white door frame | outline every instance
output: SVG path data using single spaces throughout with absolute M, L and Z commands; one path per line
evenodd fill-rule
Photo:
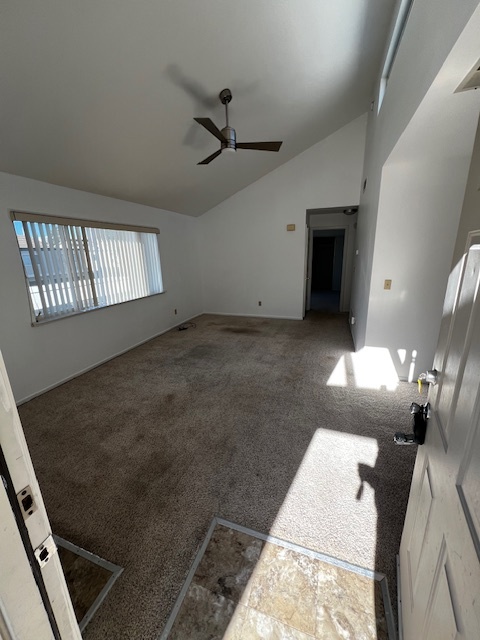
M 306 260 L 307 258 L 307 275 L 306 286 L 307 290 L 306 299 L 306 310 L 310 310 L 311 290 L 311 279 L 313 251 L 313 231 L 318 230 L 327 231 L 345 230 L 344 241 L 344 247 L 342 267 L 342 272 L 340 296 L 339 309 L 340 312 L 348 312 L 350 304 L 350 295 L 347 296 L 346 285 L 347 271 L 353 267 L 352 259 L 353 255 L 352 225 L 346 223 L 342 224 L 334 224 L 314 225 L 308 227 L 308 242 Z
M 36 508 L 25 521 L 27 534 L 22 542 L 17 522 L 14 518 L 10 503 L 6 501 L 6 494 L 2 496 L 2 513 L 10 523 L 10 528 L 0 531 L 0 543 L 3 551 L 11 548 L 13 555 L 10 575 L 0 574 L 0 629 L 7 640 L 14 630 L 14 640 L 29 640 L 32 636 L 26 631 L 19 606 L 28 608 L 31 616 L 43 621 L 43 631 L 38 629 L 35 637 L 39 640 L 49 639 L 55 637 L 49 621 L 45 627 L 46 612 L 38 587 L 29 590 L 15 587 L 26 579 L 36 587 L 24 543 L 32 545 L 28 552 L 38 549 L 46 540 L 50 541 L 52 532 L 21 424 L 1 353 L 0 354 L 0 443 L 10 478 L 12 491 L 17 495 L 26 487 L 30 487 Z M 59 557 L 54 544 L 50 547 L 49 560 L 39 569 L 60 636 L 61 640 L 81 640 L 81 634 L 78 626 Z
M 306 312 L 310 310 L 311 302 L 311 279 L 312 263 L 313 235 L 307 223 L 306 227 L 305 240 L 305 264 L 304 271 L 305 275 L 304 284 L 304 294 L 303 299 L 304 301 L 302 318 L 305 317 Z

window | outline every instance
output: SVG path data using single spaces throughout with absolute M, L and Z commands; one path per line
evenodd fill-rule
M 392 69 L 409 16 L 414 0 L 398 0 L 397 5 L 398 9 L 394 19 L 394 24 L 389 43 L 386 55 L 380 83 L 378 101 L 378 112 L 379 112 L 384 98 L 388 82 Z
M 34 318 L 37 323 L 160 293 L 163 289 L 159 251 L 157 237 L 158 229 L 101 223 L 14 212 L 12 216 L 22 260 Z

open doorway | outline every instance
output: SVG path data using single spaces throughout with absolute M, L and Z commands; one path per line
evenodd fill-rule
M 310 309 L 317 311 L 340 312 L 340 300 L 343 266 L 345 232 L 344 228 L 337 230 L 313 230 L 312 249 L 311 293 L 310 302 Z
M 325 312 L 349 312 L 351 291 L 355 257 L 355 241 L 358 206 L 329 208 L 325 209 L 311 209 L 306 211 L 306 224 L 307 228 L 305 258 L 305 313 L 311 310 Z

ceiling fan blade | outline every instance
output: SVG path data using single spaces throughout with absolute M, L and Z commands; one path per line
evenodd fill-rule
M 241 149 L 260 150 L 278 152 L 282 144 L 282 141 L 276 142 L 257 142 L 237 143 L 236 146 L 237 149 Z
M 222 150 L 220 149 L 206 158 L 202 161 L 196 164 L 200 165 L 204 165 L 208 164 L 218 156 L 221 154 Z
M 200 124 L 205 128 L 218 139 L 222 142 L 226 142 L 226 139 L 210 118 L 194 118 L 194 120 Z

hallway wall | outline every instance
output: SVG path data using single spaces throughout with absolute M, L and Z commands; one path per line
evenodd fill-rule
M 405 378 L 431 366 L 440 324 L 442 305 L 467 176 L 480 100 L 477 92 L 454 94 L 456 88 L 478 59 L 478 33 L 480 29 L 480 11 L 477 0 L 472 0 L 459 4 L 441 0 L 415 0 L 388 82 L 384 101 L 378 114 L 378 84 L 372 110 L 369 114 L 363 179 L 367 181 L 360 202 L 352 309 L 356 322 L 352 329 L 357 350 L 366 345 L 382 347 L 389 351 L 400 377 Z M 384 290 L 384 279 L 392 279 L 392 291 Z M 415 358 L 413 374 L 409 369 Z

